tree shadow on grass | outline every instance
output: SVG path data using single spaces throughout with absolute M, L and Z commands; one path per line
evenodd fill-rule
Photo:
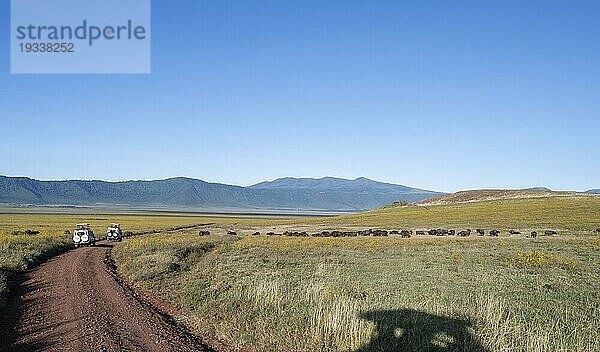
M 383 352 L 400 351 L 419 352 L 423 351 L 442 352 L 458 351 L 469 352 L 489 352 L 489 350 L 480 344 L 474 336 L 469 332 L 468 327 L 473 324 L 468 320 L 446 317 L 410 309 L 403 309 L 399 310 L 376 310 L 364 312 L 359 315 L 360 319 L 371 321 L 375 324 L 375 331 L 371 340 L 355 352 L 363 352 L 378 351 Z

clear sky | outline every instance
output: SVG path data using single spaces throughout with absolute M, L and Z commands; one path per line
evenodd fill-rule
M 365 176 L 377 180 L 442 191 L 454 191 L 464 189 L 545 186 L 555 189 L 583 190 L 600 186 L 600 1 L 254 1 L 154 0 L 152 4 L 152 75 L 9 75 L 9 0 L 0 3 L 0 174 L 45 179 L 150 179 L 186 176 L 217 182 L 245 185 L 285 176 L 336 176 L 350 178 Z

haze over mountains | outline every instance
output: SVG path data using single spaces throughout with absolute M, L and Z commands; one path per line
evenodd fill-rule
M 309 178 L 283 178 L 246 187 L 207 182 L 190 178 L 172 178 L 163 180 L 114 182 L 73 180 L 61 181 L 41 181 L 23 177 L 12 177 L 0 176 L 0 203 L 8 204 L 57 205 L 99 206 L 174 207 L 205 209 L 257 209 L 292 210 L 358 211 L 371 209 L 402 200 L 414 203 L 443 193 L 375 181 L 365 178 L 360 178 L 353 180 L 329 177 L 317 179 Z

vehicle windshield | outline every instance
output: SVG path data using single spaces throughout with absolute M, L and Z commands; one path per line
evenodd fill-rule
M 86 233 L 83 231 L 78 231 L 76 234 L 80 236 L 84 235 Z

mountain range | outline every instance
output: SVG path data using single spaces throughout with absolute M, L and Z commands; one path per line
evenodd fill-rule
M 161 180 L 112 182 L 93 180 L 42 181 L 24 177 L 14 177 L 0 176 L 0 204 L 11 204 L 95 206 L 173 207 L 203 209 L 235 209 L 246 210 L 255 209 L 290 210 L 359 211 L 372 209 L 398 201 L 417 202 L 443 193 L 375 181 L 363 177 L 352 180 L 330 177 L 318 178 L 282 178 L 272 181 L 263 182 L 246 187 L 206 182 L 198 179 L 178 177 Z

